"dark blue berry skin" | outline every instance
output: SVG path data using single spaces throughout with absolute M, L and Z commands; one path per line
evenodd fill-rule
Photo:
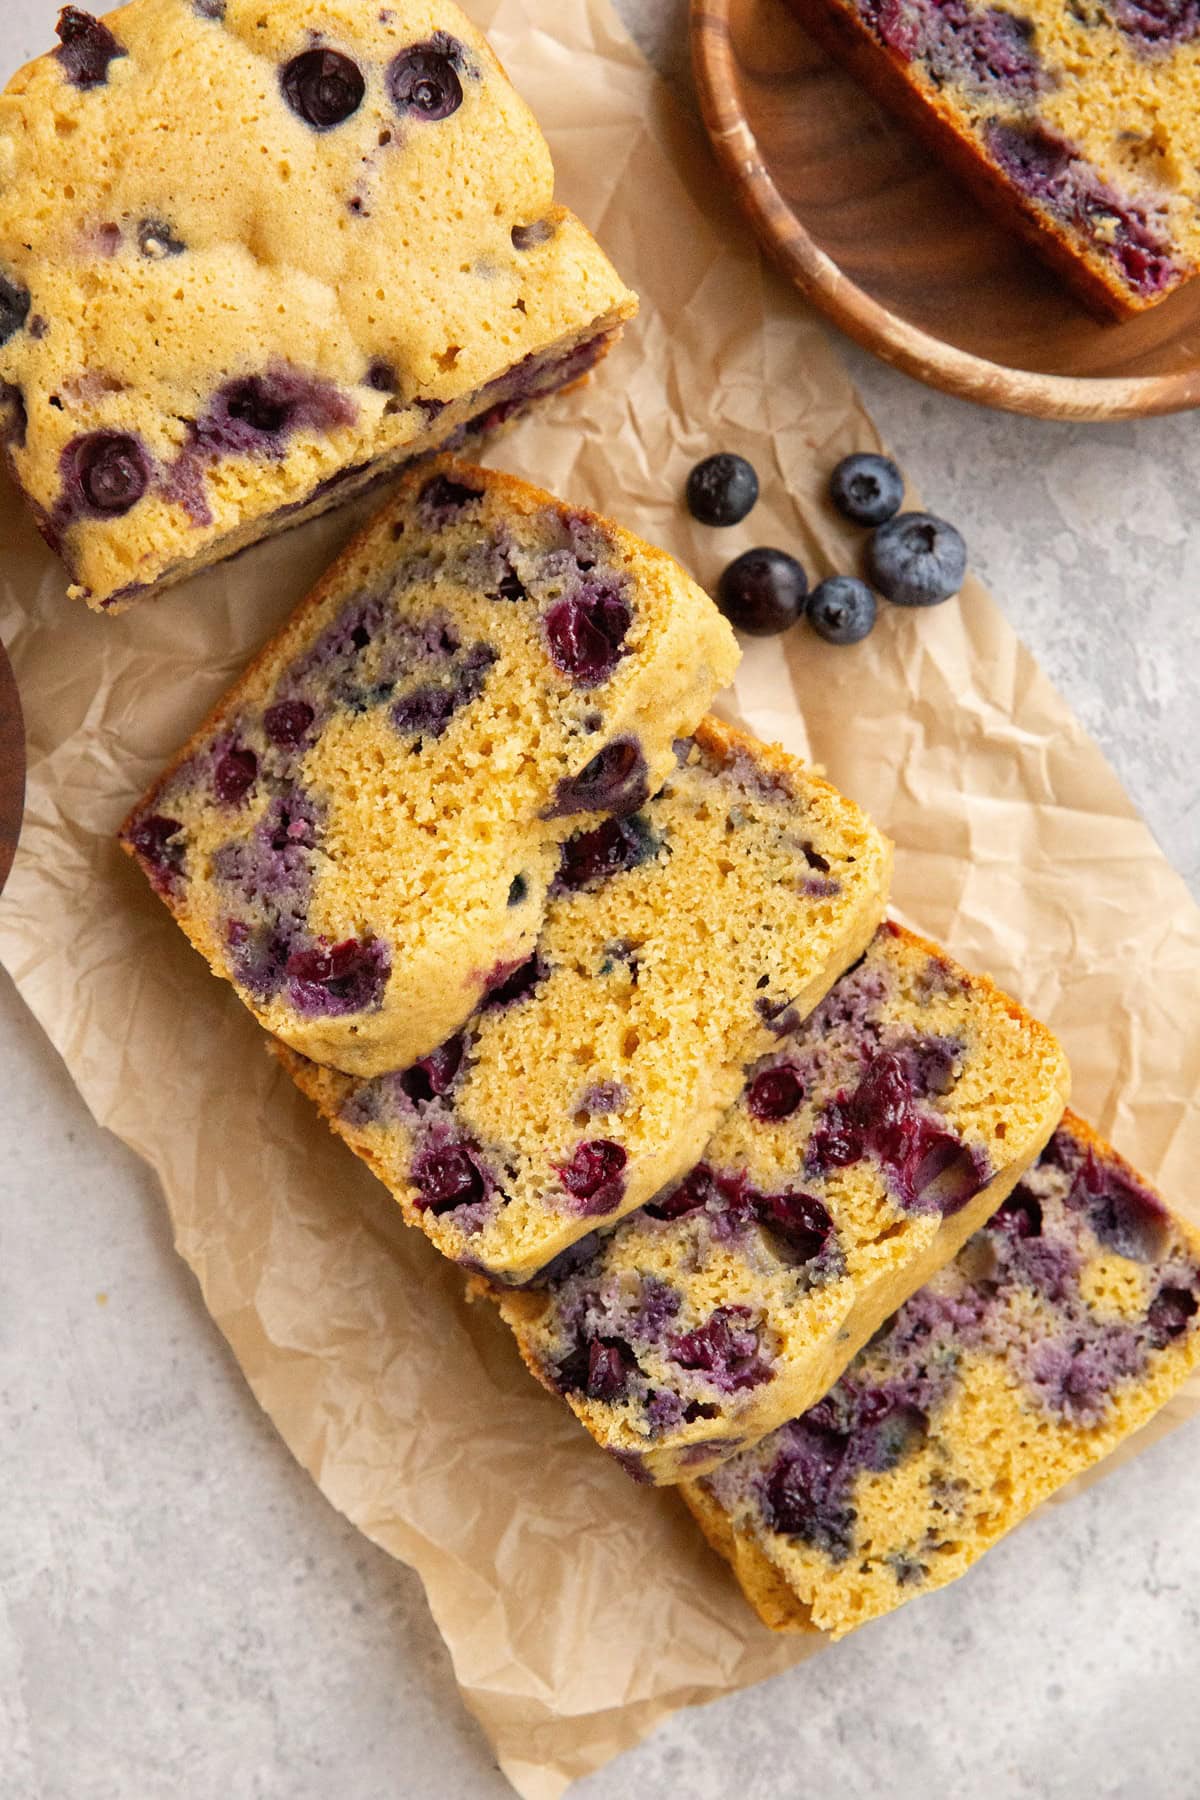
M 808 589 L 808 579 L 803 567 L 795 558 L 775 548 L 759 547 L 745 552 L 731 563 L 721 576 L 717 596 L 719 608 L 736 628 L 750 635 L 765 636 L 775 635 L 791 627 L 804 613 Z
M 859 642 L 869 634 L 876 621 L 877 605 L 874 593 L 864 582 L 852 577 L 834 576 L 820 582 L 809 598 L 806 615 L 809 623 L 818 636 L 830 644 L 847 645 Z
M 895 604 L 915 607 L 935 605 L 958 593 L 966 573 L 967 555 L 964 540 L 955 527 L 929 513 L 902 513 L 874 530 L 867 548 L 868 574 L 879 591 Z
M 830 496 L 840 512 L 855 524 L 877 526 L 898 513 L 903 497 L 903 479 L 896 464 L 886 457 L 871 453 L 856 453 L 843 458 L 834 469 L 830 482 Z
M 759 496 L 758 478 L 752 465 L 743 457 L 730 453 L 719 453 L 705 459 L 693 468 L 687 482 L 686 495 L 689 510 L 698 521 L 709 526 L 726 527 L 735 525 L 748 516 Z

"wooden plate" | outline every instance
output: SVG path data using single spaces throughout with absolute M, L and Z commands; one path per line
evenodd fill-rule
M 15 681 L 4 649 L 0 645 L 0 891 L 4 887 L 15 853 L 23 812 L 25 785 L 25 738 L 23 720 Z
M 1048 418 L 1101 419 L 1178 411 L 1200 404 L 1200 278 L 1135 321 L 1104 324 L 1085 311 L 1018 241 L 993 224 L 904 128 L 805 35 L 783 0 L 692 0 L 692 46 L 704 118 L 719 158 L 760 235 L 804 294 L 862 345 L 924 382 L 984 404 Z

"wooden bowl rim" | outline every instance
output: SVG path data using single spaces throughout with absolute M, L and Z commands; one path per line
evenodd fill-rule
M 693 63 L 704 121 L 718 159 L 761 239 L 801 292 L 863 347 L 922 382 L 976 403 L 1041 418 L 1060 420 L 1111 420 L 1177 412 L 1200 405 L 1200 366 L 1157 376 L 1083 377 L 1051 374 L 1014 368 L 962 350 L 908 322 L 857 284 L 815 243 L 776 184 L 741 105 L 730 14 L 733 0 L 690 0 L 690 29 Z
M 0 642 L 0 893 L 4 889 L 15 855 L 24 809 L 26 782 L 26 754 L 24 724 L 18 689 L 4 646 Z

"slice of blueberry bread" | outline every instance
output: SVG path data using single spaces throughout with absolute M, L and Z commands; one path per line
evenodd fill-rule
M 69 5 L 59 16 L 59 47 L 17 73 L 0 99 L 0 429 L 8 462 L 48 541 L 64 558 L 77 596 L 111 611 L 342 500 L 411 457 L 492 430 L 537 397 L 578 381 L 608 349 L 636 304 L 583 226 L 555 202 L 548 146 L 483 38 L 451 0 L 271 0 L 135 0 L 103 21 Z
M 747 1596 L 769 1626 L 789 1631 L 817 1627 L 837 1637 L 919 1594 L 949 1583 L 1064 1483 L 1097 1462 L 1156 1412 L 1200 1360 L 1200 1233 L 1171 1214 L 1145 1181 L 1084 1123 L 1069 1112 L 1037 1165 L 963 1250 L 889 1321 L 827 1396 L 801 1416 L 682 1493 L 716 1548 L 730 1560 Z
M 563 1394 L 587 1429 L 639 1479 L 668 1484 L 702 1473 L 804 1410 L 819 1398 L 887 1315 L 954 1254 L 1036 1158 L 1062 1114 L 1069 1088 L 1066 1061 L 1051 1034 L 985 979 L 968 975 L 936 947 L 889 923 L 813 1014 L 748 1071 L 747 1084 L 688 1177 L 574 1256 L 539 1287 L 496 1296 L 528 1365 L 544 1384 Z
M 638 1207 L 691 1166 L 744 1080 L 744 1063 L 794 1027 L 871 939 L 885 904 L 891 847 L 856 807 L 789 757 L 709 720 L 691 743 L 678 746 L 679 765 L 655 796 L 630 816 L 584 827 L 562 845 L 544 927 L 531 957 L 504 974 L 469 1027 L 429 1058 L 370 1082 L 353 1081 L 285 1054 L 285 1064 L 342 1137 L 384 1179 L 405 1212 L 447 1255 L 504 1283 L 524 1280 L 598 1226 Z
M 675 766 L 674 736 L 692 729 L 738 662 L 734 635 L 711 601 L 671 558 L 612 525 L 511 478 L 444 458 L 404 476 L 398 492 L 233 688 L 131 815 L 121 837 L 195 945 L 272 1032 L 314 1060 L 367 1075 L 406 1066 L 440 1046 L 532 954 L 560 844 L 580 822 L 632 814 Z
M 1003 223 L 1021 233 L 1094 310 L 1131 316 L 1163 299 L 1200 267 L 1200 121 L 1195 98 L 1200 55 L 1200 10 L 1189 0 L 1029 0 L 1010 6 L 980 4 L 978 0 L 789 0 L 803 21 L 884 102 L 900 113 Z

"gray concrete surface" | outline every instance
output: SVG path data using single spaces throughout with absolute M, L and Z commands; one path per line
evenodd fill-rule
M 175 1256 L 154 1186 L 133 1158 L 94 1126 L 8 984 L 0 978 L 0 1432 L 0 1800 L 500 1800 L 509 1791 L 456 1697 L 447 1658 L 414 1578 L 366 1543 L 326 1506 L 262 1419 Z M 1000 1548 L 968 1580 L 775 1683 L 675 1719 L 647 1744 L 575 1790 L 582 1800 L 668 1795 L 674 1800 L 937 1799 L 1172 1800 L 1200 1793 L 1200 1723 L 1190 1687 L 1200 1624 L 1200 1428 L 1192 1426 Z M 931 500 L 964 525 L 978 565 L 1021 633 L 1101 742 L 1194 892 L 1200 879 L 1195 733 L 1200 687 L 1195 598 L 1200 567 L 1200 437 L 1191 418 L 1101 428 L 1052 426 L 989 414 L 935 395 L 848 349 L 853 369 L 882 427 Z M 618 0 L 619 8 L 669 74 L 684 78 L 683 0 Z M 0 74 L 46 44 L 58 0 L 2 0 Z

